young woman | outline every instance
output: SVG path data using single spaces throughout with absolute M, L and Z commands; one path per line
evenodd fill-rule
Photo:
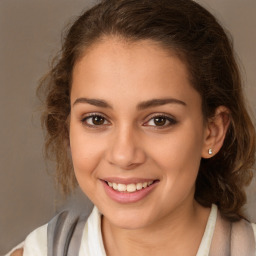
M 256 227 L 244 218 L 243 209 L 246 199 L 244 188 L 252 178 L 252 167 L 255 161 L 255 130 L 245 106 L 239 73 L 230 42 L 223 29 L 210 13 L 193 1 L 187 0 L 106 0 L 87 11 L 73 24 L 66 36 L 61 54 L 40 86 L 46 96 L 46 107 L 43 117 L 43 123 L 47 131 L 46 148 L 50 154 L 54 153 L 57 161 L 57 177 L 65 193 L 69 193 L 77 184 L 96 206 L 89 217 L 74 211 L 60 213 L 49 223 L 31 233 L 25 241 L 23 255 L 86 255 L 95 256 L 162 255 L 194 255 L 198 256 L 211 255 L 255 255 Z

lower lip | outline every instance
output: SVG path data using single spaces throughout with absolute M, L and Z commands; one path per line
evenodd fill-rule
M 105 181 L 102 181 L 103 185 L 107 195 L 113 200 L 119 203 L 134 203 L 139 201 L 146 197 L 156 186 L 158 182 L 155 182 L 151 185 L 150 186 L 134 192 L 120 192 L 115 190 L 107 185 Z

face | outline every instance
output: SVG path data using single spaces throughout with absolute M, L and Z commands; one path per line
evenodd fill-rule
M 182 61 L 173 54 L 168 52 L 152 41 L 144 41 L 129 43 L 113 38 L 108 38 L 90 48 L 76 64 L 73 71 L 73 80 L 71 93 L 70 144 L 75 174 L 82 190 L 99 209 L 107 220 L 117 226 L 132 229 L 144 227 L 158 222 L 162 219 L 172 215 L 178 209 L 186 207 L 194 203 L 194 194 L 195 184 L 205 140 L 205 130 L 201 107 L 201 99 L 199 94 L 190 83 L 186 67 Z

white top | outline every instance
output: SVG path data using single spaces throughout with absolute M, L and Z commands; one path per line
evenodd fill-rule
M 102 238 L 101 229 L 101 214 L 95 206 L 85 225 L 82 236 L 82 240 L 80 249 L 79 256 L 106 256 Z M 47 224 L 35 230 L 27 237 L 25 241 L 6 255 L 6 256 L 10 256 L 11 252 L 17 248 L 23 246 L 24 250 L 23 256 L 47 256 Z M 208 256 L 212 239 L 214 232 L 217 216 L 217 205 L 212 205 L 211 211 L 208 220 L 204 234 L 196 256 Z M 254 232 L 255 239 L 256 241 L 256 224 L 252 224 Z

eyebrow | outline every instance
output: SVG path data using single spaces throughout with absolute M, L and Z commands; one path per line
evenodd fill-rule
M 95 106 L 105 108 L 109 108 L 113 109 L 111 105 L 109 105 L 106 101 L 98 99 L 81 98 L 77 98 L 73 104 L 73 106 L 79 103 L 85 103 Z
M 186 103 L 180 100 L 172 98 L 166 98 L 162 99 L 154 99 L 142 102 L 138 104 L 137 109 L 140 110 L 147 109 L 147 108 L 160 106 L 168 104 L 179 104 L 185 106 L 186 106 Z
M 144 101 L 138 104 L 137 107 L 138 110 L 143 110 L 151 107 L 155 107 L 164 105 L 169 104 L 177 104 L 181 105 L 186 106 L 186 103 L 180 100 L 173 98 L 165 98 L 161 99 L 151 99 L 153 100 Z M 73 106 L 79 103 L 86 103 L 95 106 L 103 108 L 108 108 L 113 109 L 113 107 L 105 101 L 100 99 L 79 98 L 78 98 L 77 98 L 73 104 Z

